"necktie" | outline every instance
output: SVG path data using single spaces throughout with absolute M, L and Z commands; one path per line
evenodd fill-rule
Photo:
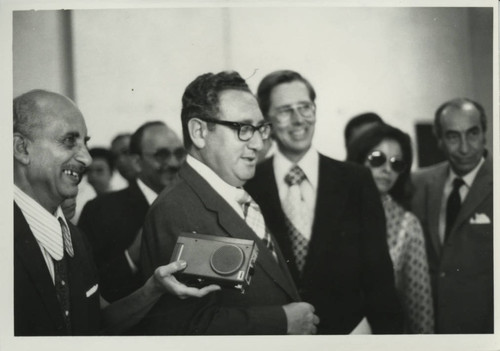
M 70 234 L 69 230 L 64 222 L 61 218 L 58 218 L 59 222 L 61 226 L 62 236 L 63 236 L 64 250 L 62 251 L 66 251 L 69 255 L 70 257 L 74 257 L 74 253 Z
M 245 221 L 249 226 L 257 235 L 261 239 L 272 254 L 277 262 L 277 256 L 271 236 L 265 225 L 265 222 L 259 206 L 251 197 L 246 191 L 242 190 L 242 191 L 237 200 L 241 206 L 244 214 Z
M 74 256 L 73 248 L 71 244 L 70 235 L 69 231 L 63 221 L 59 218 L 65 247 L 65 251 L 61 260 L 53 260 L 54 264 L 55 286 L 57 296 L 62 312 L 67 334 L 71 336 L 70 297 L 69 276 L 67 266 L 68 260 L 66 252 L 70 251 L 69 255 Z
M 302 272 L 307 254 L 309 241 L 302 233 L 308 233 L 311 229 L 311 220 L 310 216 L 307 212 L 307 208 L 301 194 L 300 184 L 306 179 L 306 175 L 299 166 L 294 166 L 285 177 L 285 181 L 288 186 L 288 192 L 284 204 L 283 209 L 286 215 L 286 224 L 291 241 L 297 267 L 300 273 Z
M 460 178 L 455 178 L 453 181 L 453 187 L 452 191 L 449 196 L 447 201 L 446 214 L 446 218 L 445 241 L 448 239 L 451 229 L 455 221 L 460 209 L 461 205 L 461 200 L 459 191 L 462 185 L 464 185 L 464 181 Z

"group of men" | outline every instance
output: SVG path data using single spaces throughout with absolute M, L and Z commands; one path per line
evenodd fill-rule
M 148 122 L 131 135 L 129 156 L 136 178 L 130 177 L 129 188 L 94 199 L 85 206 L 76 228 L 65 220 L 59 205 L 67 198 L 75 197 L 79 180 L 90 161 L 86 145 L 88 138 L 82 114 L 68 98 L 37 89 L 14 99 L 15 265 L 15 335 L 70 335 L 104 333 L 165 334 L 349 334 L 366 318 L 374 334 L 396 334 L 402 332 L 402 312 L 395 289 L 392 265 L 387 248 L 385 218 L 377 189 L 367 168 L 334 160 L 317 152 L 312 145 L 316 120 L 316 93 L 310 82 L 297 72 L 284 70 L 270 73 L 261 82 L 255 96 L 237 72 L 206 73 L 190 83 L 183 94 L 181 118 L 184 143 L 162 122 Z M 422 222 L 426 236 L 436 309 L 436 333 L 493 333 L 493 206 L 491 157 L 485 151 L 486 116 L 480 104 L 461 98 L 444 104 L 435 114 L 436 135 L 449 161 L 415 175 L 414 211 Z M 179 234 L 186 232 L 253 240 L 259 250 L 251 283 L 245 293 L 212 285 L 199 289 L 180 284 L 172 274 L 186 267 L 184 262 L 169 263 Z M 458 197 L 458 216 L 444 241 L 444 220 L 455 174 L 463 179 Z M 278 145 L 275 154 L 257 165 L 260 152 L 271 137 Z

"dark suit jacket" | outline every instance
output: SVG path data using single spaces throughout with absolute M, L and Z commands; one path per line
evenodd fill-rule
M 66 334 L 62 313 L 54 285 L 39 246 L 18 206 L 14 203 L 14 332 L 16 336 L 53 336 Z M 99 290 L 87 297 L 87 292 L 97 285 L 98 281 L 97 273 L 93 263 L 90 248 L 82 234 L 68 222 L 75 254 L 73 258 L 68 257 L 68 267 L 70 286 L 70 299 L 72 330 L 74 335 L 97 335 L 100 323 Z
M 446 162 L 420 170 L 413 175 L 415 193 L 412 202 L 412 210 L 422 223 L 427 244 L 427 252 L 435 303 L 436 333 L 493 333 L 493 167 L 491 159 L 487 159 L 478 172 L 449 235 L 447 242 L 442 246 L 439 237 L 439 217 L 444 185 L 449 172 L 449 164 Z M 481 223 L 474 223 L 479 216 L 490 219 Z
M 303 299 L 315 306 L 320 322 L 317 332 L 325 334 L 345 334 L 350 332 L 365 315 L 374 333 L 397 333 L 401 331 L 402 317 L 394 285 L 392 264 L 388 252 L 386 240 L 385 218 L 379 195 L 369 172 L 363 167 L 340 162 L 320 155 L 319 166 L 319 178 L 316 207 L 311 239 L 302 278 L 299 275 L 285 223 L 285 215 L 282 209 L 274 173 L 272 157 L 258 166 L 255 177 L 246 184 L 246 188 L 262 209 L 268 226 L 275 235 Z
M 78 225 L 88 237 L 92 247 L 99 272 L 102 297 L 109 301 L 114 301 L 128 295 L 140 287 L 141 283 L 140 275 L 132 271 L 126 259 L 124 252 L 132 243 L 142 227 L 149 205 L 135 181 L 128 188 L 98 197 L 88 202 L 83 209 Z
M 203 298 L 190 298 L 181 300 L 169 294 L 165 294 L 135 331 L 142 334 L 285 334 L 287 330 L 286 316 L 281 306 L 299 300 L 299 296 L 282 256 L 278 249 L 279 265 L 263 243 L 234 210 L 202 177 L 186 163 L 179 172 L 180 180 L 179 184 L 171 190 L 162 192 L 151 208 L 147 215 L 144 227 L 141 257 L 144 278 L 149 277 L 157 266 L 167 264 L 170 260 L 178 235 L 183 232 L 192 232 L 253 240 L 257 242 L 259 253 L 250 287 L 243 294 L 233 289 L 224 289 L 208 295 Z

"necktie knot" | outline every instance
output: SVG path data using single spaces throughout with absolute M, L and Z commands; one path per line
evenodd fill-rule
M 295 165 L 287 174 L 285 177 L 285 181 L 289 187 L 290 186 L 301 184 L 301 182 L 307 178 L 304 172 L 303 171 L 299 166 Z
M 453 191 L 457 191 L 465 184 L 462 178 L 455 178 L 453 181 Z

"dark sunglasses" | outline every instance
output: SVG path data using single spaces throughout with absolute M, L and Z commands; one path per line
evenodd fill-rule
M 382 152 L 378 150 L 375 150 L 368 155 L 367 159 L 370 167 L 375 168 L 380 167 L 387 162 L 387 156 Z M 392 156 L 389 160 L 392 170 L 397 173 L 402 173 L 406 168 L 406 163 L 402 160 Z
M 173 156 L 178 160 L 183 160 L 186 155 L 186 150 L 183 148 L 177 148 L 173 150 L 173 151 L 167 148 L 161 148 L 163 149 L 159 149 L 154 153 L 143 153 L 143 155 L 145 155 L 152 156 L 157 162 L 161 163 L 165 162 Z

